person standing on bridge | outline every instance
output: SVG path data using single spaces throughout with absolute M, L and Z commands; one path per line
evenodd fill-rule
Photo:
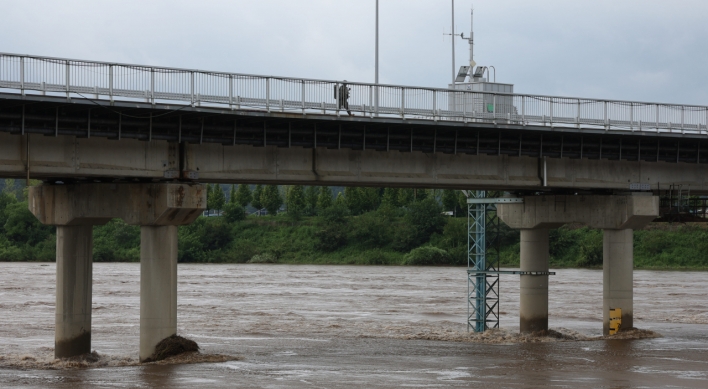
M 350 95 L 350 89 L 347 85 L 345 80 L 340 86 L 335 85 L 334 90 L 335 98 L 337 101 L 338 109 L 344 108 L 347 112 L 349 116 L 353 116 L 349 108 L 348 100 Z

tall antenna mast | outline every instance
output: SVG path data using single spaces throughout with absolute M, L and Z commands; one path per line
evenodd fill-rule
M 452 46 L 452 79 L 451 84 L 454 85 L 455 83 L 456 76 L 455 55 L 455 38 L 454 15 L 454 0 L 451 0 L 452 4 L 452 14 L 451 12 L 452 18 L 451 16 L 452 22 L 451 36 Z
M 474 45 L 473 24 L 474 10 L 472 7 L 471 12 L 471 19 L 470 36 L 468 40 L 470 48 L 469 59 L 470 68 L 473 69 L 476 64 L 474 60 L 474 52 L 473 54 Z

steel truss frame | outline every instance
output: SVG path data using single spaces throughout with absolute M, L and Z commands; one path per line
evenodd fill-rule
M 467 323 L 468 332 L 471 328 L 475 332 L 483 332 L 490 329 L 499 327 L 499 220 L 496 211 L 496 201 L 480 202 L 479 200 L 488 198 L 488 194 L 497 194 L 492 192 L 480 191 L 466 191 L 468 206 L 468 285 L 467 298 L 468 302 Z

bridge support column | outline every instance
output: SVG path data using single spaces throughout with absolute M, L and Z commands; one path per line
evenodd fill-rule
M 58 226 L 56 233 L 56 279 L 55 358 L 63 358 L 77 356 L 91 352 L 91 315 L 92 293 L 92 225 L 78 225 L 76 226 Z
M 533 275 L 522 275 L 520 279 L 520 332 L 525 333 L 548 330 L 548 275 L 539 276 Z M 520 271 L 536 271 L 547 272 L 549 268 L 549 230 L 544 228 L 536 229 L 522 229 L 520 243 Z
M 521 271 L 548 271 L 548 228 L 556 228 L 569 223 L 581 223 L 590 227 L 604 230 L 603 249 L 603 334 L 609 334 L 609 308 L 620 308 L 622 312 L 621 329 L 633 328 L 633 230 L 642 228 L 659 216 L 659 198 L 642 192 L 625 195 L 556 196 L 552 195 L 524 197 L 524 204 L 498 204 L 497 209 L 498 217 L 511 228 L 521 229 Z M 521 294 L 520 327 L 521 332 L 529 332 L 548 329 L 548 276 L 521 276 Z
M 614 230 L 605 228 L 603 239 L 603 335 L 609 335 L 609 309 L 620 308 L 622 313 L 621 320 L 621 330 L 633 329 L 633 229 Z
M 141 362 L 153 355 L 156 346 L 161 340 L 176 334 L 177 326 L 177 226 L 141 226 L 141 246 L 140 259 L 141 263 L 140 286 L 140 350 L 139 355 Z
M 128 224 L 141 226 L 141 286 L 140 359 L 144 360 L 152 355 L 158 342 L 176 333 L 177 303 L 177 226 L 191 223 L 201 214 L 206 204 L 206 192 L 202 185 L 152 183 L 148 184 L 103 184 L 43 185 L 30 188 L 28 201 L 30 211 L 44 224 L 57 226 L 57 284 L 56 341 L 55 356 L 60 357 L 70 357 L 90 352 L 92 243 L 92 226 L 103 224 L 115 218 L 121 218 Z

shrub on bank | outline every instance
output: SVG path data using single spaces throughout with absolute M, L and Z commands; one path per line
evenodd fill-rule
M 431 246 L 426 246 L 414 249 L 404 257 L 403 265 L 420 266 L 438 266 L 451 265 L 451 258 L 447 251 Z

